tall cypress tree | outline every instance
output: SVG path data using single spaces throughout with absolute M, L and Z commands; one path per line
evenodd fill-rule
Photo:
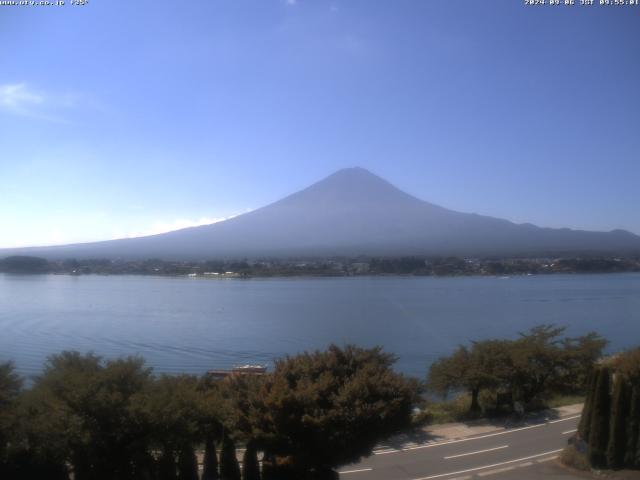
M 178 480 L 199 480 L 197 458 L 194 449 L 190 444 L 181 449 L 178 460 Z
M 597 468 L 606 468 L 607 464 L 607 460 L 606 456 L 609 434 L 610 402 L 610 377 L 611 375 L 609 367 L 602 367 L 599 371 L 594 394 L 591 417 L 588 450 L 588 456 L 591 466 Z
M 243 458 L 243 480 L 260 480 L 260 471 L 259 464 L 257 456 L 257 450 L 254 442 L 250 441 L 247 445 Z
M 223 439 L 220 460 L 220 474 L 221 480 L 241 480 L 241 474 L 239 464 L 237 460 L 235 446 L 233 440 L 226 434 Z
M 635 424 L 635 439 L 636 441 L 634 450 L 635 454 L 633 459 L 630 465 L 633 468 L 640 469 L 640 385 L 636 385 L 635 387 L 637 395 L 636 401 Z
M 277 480 L 277 477 L 275 465 L 276 464 L 275 455 L 265 451 L 263 456 L 262 471 L 262 480 Z
M 154 457 L 148 452 L 138 453 L 134 458 L 134 463 L 133 478 L 137 480 L 153 480 L 157 479 L 157 463 Z
M 617 469 L 623 466 L 627 441 L 627 425 L 630 403 L 628 381 L 620 374 L 616 374 L 613 397 L 611 408 L 611 413 L 609 439 L 607 451 L 607 463 L 610 468 Z
M 636 455 L 639 446 L 640 428 L 640 386 L 633 386 L 631 395 L 629 419 L 627 423 L 627 442 L 625 450 L 624 465 L 630 468 L 640 467 L 640 462 L 637 461 Z
M 218 466 L 218 462 L 216 452 L 215 443 L 212 436 L 208 436 L 205 442 L 205 447 L 203 471 L 202 480 L 219 480 Z
M 160 456 L 158 463 L 158 480 L 177 480 L 176 469 L 176 463 L 174 453 L 169 449 L 165 449 Z
M 593 401 L 595 390 L 598 370 L 595 369 L 590 372 L 587 384 L 587 393 L 578 429 L 579 434 L 581 439 L 588 443 L 589 437 L 590 427 L 592 412 Z
M 640 437 L 637 442 L 636 447 L 635 461 L 633 465 L 633 468 L 640 469 Z

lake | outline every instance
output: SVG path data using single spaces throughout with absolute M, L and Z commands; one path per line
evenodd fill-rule
M 0 361 L 12 359 L 23 375 L 37 374 L 47 356 L 65 349 L 91 351 L 109 358 L 122 355 L 142 354 L 156 371 L 202 373 L 211 368 L 225 368 L 244 363 L 271 363 L 275 358 L 309 349 L 323 348 L 331 343 L 355 343 L 362 346 L 380 345 L 399 356 L 397 370 L 423 378 L 429 363 L 439 356 L 450 353 L 458 344 L 477 339 L 516 336 L 518 332 L 540 323 L 567 325 L 569 335 L 579 335 L 594 329 L 610 340 L 610 351 L 640 344 L 640 274 L 572 275 L 527 276 L 506 278 L 484 277 L 379 277 L 220 279 L 134 276 L 0 275 Z

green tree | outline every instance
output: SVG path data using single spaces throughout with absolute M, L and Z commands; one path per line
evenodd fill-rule
M 627 427 L 627 444 L 625 449 L 624 464 L 629 467 L 634 468 L 640 467 L 640 437 L 640 385 L 633 385 L 630 403 L 630 410 L 629 419 Z
M 8 466 L 8 462 L 9 446 L 13 437 L 15 436 L 16 422 L 16 416 L 19 396 L 21 392 L 22 384 L 22 380 L 15 372 L 14 364 L 10 362 L 0 364 L 0 475 Z M 14 442 L 17 439 L 13 438 Z
M 593 401 L 591 422 L 588 447 L 588 456 L 590 464 L 597 468 L 606 468 L 607 464 L 606 453 L 609 439 L 610 399 L 610 381 L 611 373 L 609 368 L 605 366 L 599 369 Z
M 199 480 L 198 471 L 198 465 L 196 455 L 193 446 L 189 444 L 184 446 L 179 453 L 178 462 L 178 480 Z
M 597 361 L 601 358 L 608 341 L 595 332 L 590 332 L 585 335 L 573 338 L 566 338 L 562 340 L 561 345 L 564 355 L 562 369 L 560 377 L 560 382 L 562 389 L 571 393 L 578 392 L 584 392 L 588 385 L 589 379 Z
M 32 434 L 36 437 L 40 435 L 61 438 L 67 460 L 74 466 L 74 475 L 77 480 L 88 478 L 99 480 L 104 479 L 135 479 L 135 459 L 145 458 L 148 440 L 145 427 L 135 415 L 131 408 L 133 399 L 150 382 L 150 370 L 144 366 L 144 361 L 139 358 L 124 358 L 103 363 L 101 359 L 91 354 L 83 355 L 76 352 L 65 352 L 48 358 L 42 375 L 36 379 L 33 389 L 33 398 L 38 398 L 44 403 L 33 411 L 35 418 L 43 418 L 45 426 L 37 426 Z
M 212 435 L 207 435 L 205 442 L 205 450 L 203 464 L 203 469 L 202 480 L 219 480 L 218 467 L 218 461 L 217 459 L 215 443 Z
M 177 465 L 175 456 L 173 451 L 168 449 L 164 449 L 160 455 L 158 462 L 158 480 L 178 480 L 177 471 Z
M 18 406 L 14 417 L 13 446 L 10 452 L 9 471 L 6 475 L 0 475 L 0 478 L 44 478 L 54 480 L 67 480 L 69 475 L 67 466 L 70 458 L 70 444 L 74 429 L 69 428 L 68 418 L 61 404 L 40 388 L 32 388 L 23 392 L 19 398 Z
M 627 445 L 627 426 L 630 404 L 630 389 L 626 378 L 622 374 L 617 374 L 615 380 L 611 413 L 609 439 L 607 451 L 607 462 L 609 467 L 616 469 L 622 467 L 624 463 L 625 452 Z
M 349 346 L 342 348 L 332 345 L 326 351 L 302 354 L 277 361 L 274 372 L 263 383 L 259 397 L 265 411 L 257 430 L 261 431 L 261 442 L 265 449 L 280 457 L 289 457 L 300 479 L 315 473 L 331 472 L 334 467 L 355 461 L 370 453 L 378 442 L 410 425 L 412 408 L 417 396 L 417 384 L 392 371 L 391 367 L 395 360 L 394 356 L 383 352 L 380 348 L 365 349 Z
M 632 349 L 615 356 L 611 362 L 613 368 L 618 372 L 626 377 L 633 385 L 640 385 L 640 347 Z
M 191 375 L 182 375 L 174 376 L 162 375 L 153 382 L 149 384 L 147 388 L 138 395 L 134 406 L 136 414 L 142 419 L 147 428 L 152 448 L 162 451 L 159 466 L 163 478 L 175 478 L 177 466 L 175 458 L 180 458 L 179 462 L 181 474 L 189 470 L 184 470 L 191 460 L 190 454 L 193 450 L 193 446 L 201 442 L 202 434 L 202 393 L 198 378 Z
M 262 480 L 279 480 L 277 475 L 276 466 L 276 460 L 275 455 L 267 451 L 268 452 L 264 452 L 262 466 Z
M 243 480 L 260 480 L 260 470 L 257 455 L 257 451 L 256 447 L 255 442 L 249 442 L 246 447 L 245 452 L 243 456 Z
M 460 346 L 450 356 L 442 358 L 432 364 L 427 379 L 427 388 L 431 391 L 445 396 L 463 391 L 468 392 L 471 398 L 469 414 L 476 417 L 481 411 L 479 400 L 481 392 L 488 391 L 496 394 L 496 399 L 505 398 L 522 402 L 527 408 L 537 408 L 543 406 L 545 397 L 554 392 L 583 392 L 588 378 L 596 360 L 600 358 L 606 341 L 595 332 L 577 338 L 562 338 L 565 328 L 552 325 L 539 325 L 522 334 L 516 340 L 488 340 L 473 342 L 469 347 Z
M 510 381 L 515 398 L 530 406 L 544 394 L 549 392 L 552 386 L 556 386 L 556 381 L 562 373 L 564 365 L 564 352 L 561 346 L 560 336 L 566 328 L 553 325 L 542 325 L 531 328 L 528 332 L 520 334 L 520 338 L 512 343 L 511 356 L 513 368 Z
M 241 473 L 236 454 L 235 444 L 228 434 L 223 437 L 220 460 L 220 474 L 221 480 L 241 480 Z
M 594 370 L 590 373 L 589 378 L 587 392 L 578 428 L 579 436 L 586 442 L 588 442 L 593 411 L 593 402 L 594 396 L 592 392 L 595 392 L 597 377 L 597 371 Z
M 512 362 L 511 357 L 510 342 L 501 340 L 487 340 L 472 343 L 471 348 L 461 346 L 451 355 L 438 360 L 431 365 L 428 376 L 427 383 L 428 389 L 445 397 L 460 391 L 467 391 L 471 398 L 469 413 L 472 417 L 480 414 L 481 408 L 478 397 L 483 389 L 496 389 L 506 384 Z
M 627 444 L 625 450 L 624 461 L 624 465 L 631 468 L 640 468 L 640 347 L 626 351 L 614 357 L 611 363 L 617 374 L 627 379 L 632 388 L 627 426 Z

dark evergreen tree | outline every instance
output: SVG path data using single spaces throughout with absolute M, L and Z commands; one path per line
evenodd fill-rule
M 178 460 L 178 480 L 199 480 L 197 458 L 194 449 L 190 444 L 181 449 Z
M 134 457 L 133 473 L 132 478 L 136 480 L 155 480 L 157 477 L 157 464 L 155 459 L 150 452 L 145 452 Z
M 0 364 L 0 474 L 6 466 L 7 460 L 7 448 L 12 442 L 16 427 L 16 412 L 18 400 L 22 386 L 22 380 L 15 372 L 14 363 L 8 362 Z
M 640 438 L 639 438 L 636 445 L 635 457 L 635 461 L 633 464 L 633 468 L 640 469 Z
M 592 408 L 592 414 L 589 437 L 588 450 L 588 458 L 591 465 L 596 468 L 607 468 L 607 460 L 606 456 L 609 434 L 610 404 L 611 404 L 610 393 L 610 379 L 611 375 L 609 367 L 601 367 L 598 373 Z
M 264 452 L 262 466 L 262 480 L 278 480 L 275 469 L 276 460 L 274 455 L 268 452 Z
M 5 479 L 32 479 L 55 480 L 69 480 L 69 472 L 66 464 L 58 459 L 46 457 L 32 451 L 26 450 L 22 450 L 18 452 L 12 452 L 5 465 L 0 464 L 0 478 Z
M 625 450 L 624 462 L 625 466 L 632 468 L 636 467 L 640 467 L 640 463 L 636 457 L 640 434 L 640 386 L 633 386 L 631 394 L 629 418 L 627 424 L 627 442 Z
M 218 459 L 217 459 L 215 443 L 212 436 L 208 436 L 205 442 L 205 449 L 203 465 L 203 471 L 202 480 L 219 480 L 218 465 Z
M 579 425 L 578 430 L 581 439 L 588 443 L 592 413 L 593 402 L 597 378 L 597 371 L 592 371 L 589 375 L 587 394 L 583 408 Z
M 617 469 L 623 466 L 627 441 L 627 426 L 630 403 L 630 391 L 627 379 L 618 373 L 616 376 L 611 409 L 609 441 L 607 451 L 607 463 L 610 468 Z
M 223 437 L 220 460 L 220 474 L 221 480 L 241 480 L 241 474 L 239 465 L 236 454 L 235 444 L 228 434 Z
M 257 456 L 257 449 L 253 441 L 249 441 L 246 448 L 243 458 L 243 480 L 260 480 L 260 471 L 259 464 Z
M 173 452 L 169 449 L 165 449 L 160 456 L 158 463 L 158 480 L 177 480 L 177 476 L 176 471 L 177 470 L 175 457 Z

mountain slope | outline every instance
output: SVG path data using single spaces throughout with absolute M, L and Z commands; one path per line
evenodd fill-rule
M 349 255 L 402 255 L 415 254 L 438 255 L 530 255 L 590 252 L 595 253 L 640 252 L 640 237 L 625 231 L 599 232 L 542 228 L 529 224 L 518 224 L 491 217 L 457 212 L 423 201 L 405 193 L 379 177 L 361 168 L 351 168 L 339 171 L 305 189 L 267 206 L 222 222 L 148 237 L 63 246 L 0 251 L 0 256 L 19 253 L 57 258 L 132 258 L 198 259 L 224 257 Z

